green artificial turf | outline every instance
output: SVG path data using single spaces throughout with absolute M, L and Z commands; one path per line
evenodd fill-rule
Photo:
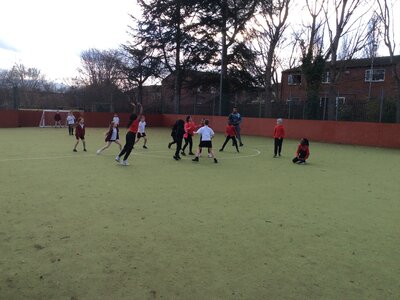
M 177 162 L 172 159 L 173 151 L 167 148 L 170 137 L 168 129 L 148 129 L 148 151 L 137 145 L 127 168 L 113 161 L 118 148 L 115 144 L 98 156 L 94 152 L 103 145 L 105 129 L 87 129 L 87 154 L 79 146 L 77 154 L 72 152 L 74 137 L 68 136 L 67 129 L 16 128 L 0 130 L 1 141 L 0 154 L 0 299 L 319 299 L 400 299 L 400 150 L 394 150 L 318 143 L 311 141 L 309 164 L 302 166 L 291 163 L 298 141 L 284 140 L 282 158 L 273 158 L 273 140 L 259 137 L 244 137 L 241 153 L 237 154 L 229 142 L 224 153 L 217 153 L 219 164 L 203 156 L 197 164 L 188 156 Z M 218 134 L 214 141 L 217 150 L 225 138 Z M 124 140 L 125 129 L 120 133 Z

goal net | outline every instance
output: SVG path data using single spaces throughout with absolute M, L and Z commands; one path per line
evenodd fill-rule
M 56 119 L 55 117 L 57 113 L 59 114 L 61 118 L 60 122 L 61 126 L 65 126 L 66 124 L 66 119 L 68 115 L 68 114 L 72 110 L 62 110 L 44 109 L 42 112 L 41 118 L 40 120 L 39 127 L 43 128 L 46 127 L 52 127 L 56 126 Z M 74 113 L 75 117 L 77 112 L 81 112 L 79 111 L 73 110 L 75 111 L 72 111 Z

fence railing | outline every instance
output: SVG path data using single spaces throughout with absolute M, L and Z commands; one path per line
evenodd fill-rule
M 247 93 L 245 97 L 235 94 L 227 95 L 228 103 L 226 105 L 224 114 L 229 113 L 233 106 L 236 106 L 243 117 L 299 119 L 377 122 L 392 123 L 396 122 L 396 103 L 394 99 L 381 97 L 360 101 L 344 101 L 339 98 L 329 102 L 326 98 L 315 103 L 302 100 L 265 103 L 263 95 Z M 107 111 L 126 112 L 130 110 L 130 106 L 126 97 L 121 99 L 114 99 L 114 103 L 94 102 L 81 96 L 64 94 L 20 93 L 17 98 L 11 91 L 2 90 L 0 94 L 0 110 L 11 110 L 20 108 L 37 109 L 64 109 L 77 108 L 87 111 Z M 212 94 L 202 94 L 182 97 L 178 113 L 190 115 L 219 115 L 219 110 L 220 103 L 218 95 Z M 145 114 L 175 113 L 175 106 L 172 98 L 160 97 L 153 97 L 154 100 L 143 100 Z
M 360 121 L 361 122 L 379 122 L 392 123 L 396 122 L 396 102 L 392 99 L 371 99 L 368 101 L 349 102 L 338 100 L 330 101 L 322 100 L 316 103 L 304 101 L 296 101 L 274 102 L 266 104 L 262 101 L 254 101 L 236 102 L 230 101 L 229 106 L 229 110 L 234 106 L 236 106 L 241 115 L 246 117 L 265 118 L 305 119 L 314 120 Z M 218 115 L 219 111 L 219 102 L 217 96 L 216 99 L 212 99 L 198 103 L 184 99 L 183 104 L 180 105 L 180 114 L 195 115 Z M 164 104 L 161 113 L 175 113 L 174 105 Z M 147 112 L 161 112 L 158 108 L 147 107 Z

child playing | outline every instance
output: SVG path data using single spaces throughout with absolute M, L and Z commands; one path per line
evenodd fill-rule
M 122 146 L 119 140 L 119 134 L 118 123 L 112 122 L 110 123 L 109 129 L 105 134 L 105 139 L 106 145 L 104 146 L 96 152 L 98 156 L 103 150 L 104 150 L 110 147 L 110 145 L 114 142 L 119 145 L 120 150 L 121 152 Z
M 139 109 L 139 117 L 136 113 L 136 105 L 133 103 L 130 104 L 133 106 L 133 112 L 130 116 L 128 126 L 128 131 L 126 135 L 126 142 L 121 152 L 116 156 L 115 160 L 120 163 L 120 159 L 124 154 L 124 157 L 121 163 L 124 166 L 128 166 L 129 164 L 127 160 L 134 146 L 135 142 L 136 134 L 138 130 L 139 120 L 140 119 L 143 112 L 143 107 L 142 105 L 138 103 Z
M 74 133 L 75 117 L 72 112 L 69 112 L 67 117 L 66 120 L 66 124 L 68 127 L 69 135 L 72 136 L 74 135 Z
M 170 149 L 172 145 L 177 143 L 176 138 L 175 140 L 176 136 L 177 127 L 177 123 L 176 121 L 172 128 L 171 134 L 170 134 L 173 140 L 173 141 L 168 144 L 168 148 Z
M 61 116 L 59 112 L 60 111 L 57 111 L 54 116 L 55 125 L 53 126 L 55 127 L 59 126 L 60 128 L 62 127 L 61 120 Z
M 305 164 L 310 154 L 309 149 L 309 143 L 308 139 L 304 138 L 302 138 L 296 152 L 296 157 L 292 159 L 293 163 L 304 164 Z
M 177 120 L 175 125 L 174 127 L 176 128 L 175 132 L 174 141 L 177 143 L 175 155 L 172 157 L 176 160 L 180 160 L 182 158 L 179 156 L 182 146 L 182 142 L 184 135 L 185 131 L 184 130 L 184 121 L 180 119 L 178 120 Z
M 86 148 L 85 137 L 85 131 L 84 118 L 80 117 L 78 121 L 78 125 L 76 126 L 75 135 L 77 140 L 73 150 L 75 152 L 77 152 L 76 148 L 79 143 L 80 140 L 82 140 L 83 146 L 83 151 L 87 152 Z
M 112 122 L 116 124 L 117 128 L 119 126 L 120 120 L 117 114 L 115 112 L 113 118 Z
M 210 121 L 206 119 L 204 122 L 204 126 L 199 129 L 195 132 L 193 133 L 201 135 L 201 139 L 198 150 L 195 157 L 192 161 L 198 162 L 199 158 L 202 148 L 208 148 L 212 158 L 214 159 L 214 163 L 218 163 L 212 148 L 212 141 L 211 141 L 214 136 L 214 132 L 209 126 L 208 128 L 209 122 Z
M 283 124 L 282 126 L 283 120 L 280 118 L 278 118 L 276 124 L 277 124 L 274 129 L 274 135 L 273 133 L 274 141 L 274 158 L 276 158 L 278 154 L 280 158 L 281 154 L 283 140 L 285 136 L 285 130 Z
M 143 136 L 144 141 L 143 149 L 148 149 L 146 145 L 147 141 L 147 139 L 145 131 L 146 124 L 145 120 L 145 116 L 143 115 L 142 115 L 138 126 L 137 141 L 135 143 L 136 145 L 139 141 L 141 137 L 142 138 Z
M 193 142 L 192 137 L 194 134 L 195 129 L 196 131 L 196 126 L 191 117 L 192 116 L 187 116 L 185 126 L 184 125 L 185 135 L 184 133 L 185 144 L 182 150 L 181 154 L 184 156 L 186 155 L 185 152 L 186 147 L 189 145 L 189 155 L 194 155 L 193 151 L 192 153 Z
M 196 127 L 196 128 L 200 128 L 204 126 L 204 123 L 206 119 L 204 118 L 202 118 L 199 125 L 197 126 Z M 210 152 L 210 150 L 208 147 L 207 151 L 208 149 L 208 158 L 212 158 L 212 156 Z M 202 149 L 200 149 L 199 157 L 201 157 L 202 151 Z M 199 134 L 199 142 L 201 142 L 201 134 Z
M 233 143 L 233 144 L 236 148 L 237 152 L 239 152 L 239 150 L 236 138 L 236 133 L 235 126 L 230 122 L 229 122 L 225 130 L 226 139 L 223 145 L 219 151 L 221 152 L 225 149 L 224 148 L 230 139 L 232 139 Z

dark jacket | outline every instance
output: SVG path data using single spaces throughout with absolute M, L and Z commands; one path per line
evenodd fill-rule
M 175 129 L 174 134 L 174 138 L 175 140 L 179 140 L 183 139 L 183 137 L 185 133 L 184 126 L 185 122 L 181 119 L 177 120 L 174 126 Z

